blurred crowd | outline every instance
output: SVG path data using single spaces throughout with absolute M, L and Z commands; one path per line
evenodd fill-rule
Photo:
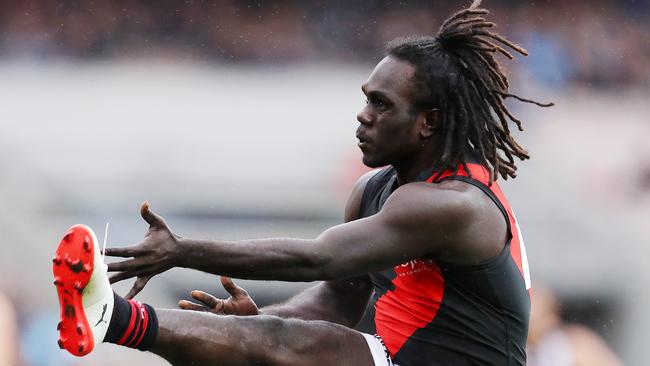
M 307 0 L 257 1 L 246 0 L 182 1 L 95 0 L 91 1 L 27 0 L 18 2 L 0 1 L 0 57 L 45 60 L 56 58 L 87 60 L 92 59 L 125 59 L 150 56 L 200 60 L 204 62 L 243 62 L 266 63 L 341 61 L 348 62 L 373 61 L 380 55 L 386 41 L 395 37 L 413 34 L 433 34 L 443 18 L 470 1 L 378 0 L 340 1 Z M 483 4 L 492 10 L 500 32 L 523 44 L 534 56 L 521 63 L 522 68 L 535 82 L 558 88 L 577 83 L 591 87 L 650 86 L 650 0 L 544 1 L 486 0 Z

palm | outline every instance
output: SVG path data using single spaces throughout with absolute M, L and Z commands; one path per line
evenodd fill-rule
M 179 307 L 185 310 L 189 310 L 209 312 L 221 315 L 236 315 L 240 316 L 255 315 L 259 314 L 258 308 L 253 300 L 244 289 L 238 286 L 228 277 L 221 277 L 221 284 L 231 296 L 227 300 L 219 299 L 209 294 L 202 291 L 195 290 L 191 292 L 191 297 L 203 304 L 197 304 L 189 301 L 183 300 L 179 302 Z
M 246 295 L 236 297 L 232 296 L 224 301 L 223 310 L 223 314 L 236 315 L 249 315 L 258 313 L 258 309 L 255 303 L 250 296 Z
M 176 266 L 181 254 L 178 243 L 180 237 L 172 233 L 164 219 L 151 211 L 146 201 L 141 208 L 141 214 L 143 218 L 150 226 L 142 243 L 130 247 L 112 248 L 107 248 L 105 252 L 106 256 L 114 256 L 130 258 L 120 262 L 108 263 L 108 271 L 116 273 L 110 277 L 110 282 L 113 283 L 134 277 L 138 278 L 125 298 L 130 299 L 142 290 L 148 281 L 154 276 Z

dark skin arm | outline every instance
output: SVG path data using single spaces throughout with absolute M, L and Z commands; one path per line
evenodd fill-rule
M 191 296 L 203 304 L 198 304 L 183 300 L 178 305 L 183 309 L 190 310 L 207 311 L 219 314 L 246 315 L 256 315 L 261 314 L 278 316 L 284 318 L 296 318 L 306 320 L 325 320 L 350 327 L 354 327 L 360 320 L 363 315 L 372 291 L 372 286 L 368 275 L 348 279 L 323 281 L 301 292 L 283 303 L 268 306 L 262 309 L 258 308 L 245 290 L 233 283 L 232 279 L 225 277 L 221 277 L 221 283 L 231 296 L 224 300 L 220 299 L 201 291 L 192 291 Z M 360 178 L 356 184 L 346 205 L 344 220 L 348 222 L 358 219 L 361 201 L 367 182 L 376 172 L 372 171 Z
M 363 315 L 372 290 L 372 285 L 367 276 L 346 280 L 335 280 L 321 282 L 299 293 L 284 303 L 272 305 L 259 309 L 253 300 L 244 289 L 238 286 L 229 277 L 221 277 L 222 284 L 231 296 L 227 299 L 220 299 L 202 291 L 195 290 L 191 292 L 191 297 L 201 304 L 185 300 L 179 301 L 179 308 L 186 310 L 209 312 L 221 315 L 236 315 L 240 316 L 261 315 L 271 315 L 280 317 L 307 320 L 322 320 L 350 327 L 356 326 Z
M 324 281 L 298 294 L 283 304 L 271 305 L 260 310 L 262 314 L 279 316 L 285 318 L 296 318 L 306 320 L 323 320 L 343 325 L 349 327 L 355 327 L 359 322 L 363 315 L 372 292 L 372 285 L 367 275 L 350 279 Z
M 485 224 L 480 218 L 484 212 L 486 199 L 467 185 L 454 182 L 437 184 L 409 183 L 398 188 L 389 198 L 380 212 L 373 216 L 349 222 L 330 228 L 314 239 L 277 238 L 273 239 L 245 240 L 235 242 L 183 239 L 173 234 L 163 219 L 149 210 L 148 204 L 144 204 L 141 211 L 143 218 L 151 225 L 143 243 L 131 247 L 106 249 L 108 255 L 134 258 L 109 265 L 109 271 L 121 271 L 112 277 L 113 282 L 137 276 L 136 289 L 141 288 L 152 276 L 177 266 L 240 278 L 267 280 L 302 281 L 329 280 L 356 277 L 417 258 L 428 257 L 449 259 L 458 263 L 475 263 L 493 257 L 503 247 L 504 229 L 503 219 L 496 216 L 501 222 Z

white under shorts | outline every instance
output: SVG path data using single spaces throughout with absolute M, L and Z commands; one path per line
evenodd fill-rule
M 362 333 L 370 349 L 375 366 L 399 366 L 393 364 L 392 360 L 388 351 L 382 339 L 377 335 L 373 335 Z

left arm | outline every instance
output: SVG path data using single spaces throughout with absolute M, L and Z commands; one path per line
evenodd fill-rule
M 142 206 L 142 215 L 151 225 L 143 243 L 132 247 L 106 249 L 107 255 L 130 257 L 134 258 L 121 262 L 109 264 L 109 271 L 121 271 L 110 279 L 114 282 L 136 276 L 148 279 L 155 275 L 173 267 L 186 267 L 210 273 L 246 279 L 297 281 L 327 280 L 351 277 L 382 269 L 417 258 L 441 253 L 466 224 L 472 209 L 471 204 L 460 192 L 433 188 L 425 184 L 413 183 L 402 186 L 392 194 L 378 214 L 332 227 L 314 239 L 302 239 L 282 238 L 230 241 L 184 239 L 176 236 L 170 231 L 162 218 L 152 213 L 147 205 Z

